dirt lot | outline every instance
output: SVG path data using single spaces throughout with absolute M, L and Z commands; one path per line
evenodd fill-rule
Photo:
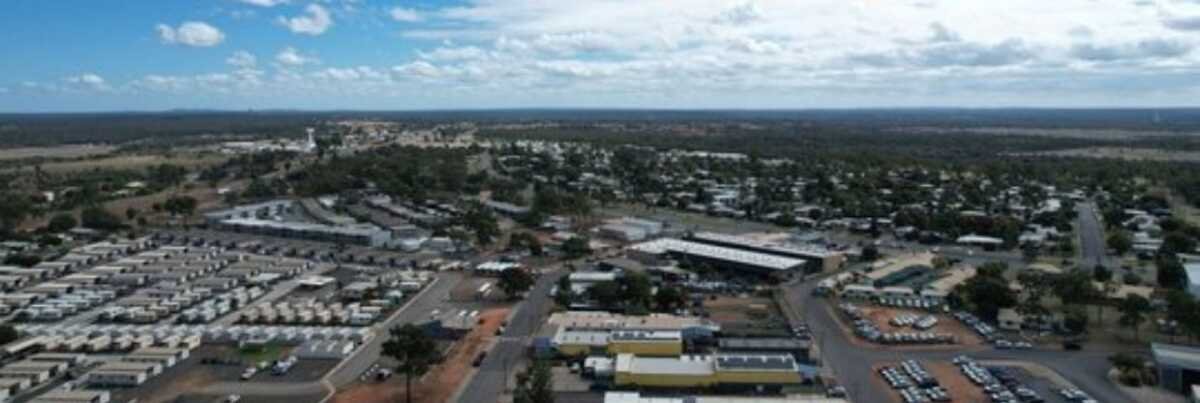
M 503 293 L 496 287 L 497 278 L 481 277 L 465 277 L 450 293 L 450 297 L 452 301 L 459 302 L 472 302 L 481 301 L 477 296 L 478 289 L 485 283 L 492 283 L 494 290 L 490 293 L 488 297 L 497 296 Z
M 743 297 L 721 296 L 714 299 L 706 299 L 703 304 L 704 308 L 708 311 L 710 319 L 719 323 L 734 323 L 757 322 L 782 317 L 771 299 L 764 297 Z
M 412 395 L 414 402 L 428 403 L 448 402 L 473 369 L 471 363 L 479 352 L 486 348 L 494 337 L 494 333 L 509 312 L 509 308 L 498 308 L 485 311 L 481 315 L 483 323 L 468 334 L 448 352 L 443 362 L 435 367 L 418 382 L 414 380 Z M 333 403 L 359 403 L 404 401 L 404 377 L 398 375 L 383 383 L 360 383 L 340 392 L 334 396 Z
M 69 145 L 50 147 L 31 147 L 13 148 L 0 150 L 0 161 L 22 159 L 38 157 L 45 158 L 75 158 L 94 155 L 106 154 L 115 150 L 115 147 L 106 145 L 92 145 L 84 144 L 82 145 Z
M 43 171 L 51 173 L 58 173 L 96 169 L 141 169 L 166 163 L 190 168 L 201 166 L 217 165 L 230 157 L 214 154 L 210 155 L 184 154 L 180 153 L 176 155 L 144 155 L 134 154 L 130 155 L 122 154 L 109 157 L 84 159 L 80 160 L 47 163 L 42 165 Z
M 861 307 L 866 318 L 872 320 L 882 331 L 887 332 L 899 331 L 904 332 L 914 332 L 919 331 L 910 327 L 900 327 L 894 326 L 889 322 L 895 316 L 908 313 L 920 316 L 927 315 L 928 312 L 918 310 L 882 307 L 868 306 Z M 975 346 L 985 344 L 983 339 L 979 337 L 976 333 L 951 316 L 942 314 L 938 314 L 939 323 L 927 331 L 935 333 L 947 333 L 955 335 L 959 341 L 959 345 Z

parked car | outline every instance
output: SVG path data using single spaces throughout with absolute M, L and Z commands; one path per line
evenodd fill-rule
M 479 367 L 487 356 L 487 353 L 488 352 L 484 351 L 479 353 L 473 361 L 472 364 L 473 367 Z

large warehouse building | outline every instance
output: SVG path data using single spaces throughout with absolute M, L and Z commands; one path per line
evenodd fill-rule
M 671 238 L 664 238 L 632 245 L 629 249 L 630 257 L 648 264 L 661 264 L 668 258 L 698 264 L 706 264 L 722 269 L 739 270 L 761 275 L 784 276 L 804 267 L 807 262 L 801 259 L 773 255 Z
M 845 255 L 822 247 L 811 245 L 796 245 L 766 242 L 746 237 L 712 232 L 697 232 L 689 235 L 687 239 L 692 241 L 719 246 L 772 255 L 801 259 L 806 261 L 806 272 L 825 272 L 835 270 L 841 267 L 845 261 Z

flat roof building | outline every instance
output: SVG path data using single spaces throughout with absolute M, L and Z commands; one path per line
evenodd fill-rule
M 660 388 L 715 388 L 719 390 L 777 390 L 786 385 L 800 384 L 805 380 L 793 356 L 786 354 L 721 354 L 712 355 L 684 355 L 669 358 L 636 356 L 632 354 L 621 354 L 617 356 L 614 380 L 617 386 Z
M 720 268 L 747 271 L 759 274 L 775 275 L 784 274 L 799 270 L 807 264 L 806 260 L 732 248 L 670 238 L 662 238 L 629 246 L 630 257 L 652 262 L 652 264 L 661 263 L 662 257 L 669 257 L 677 260 L 709 264 Z
M 29 401 L 29 403 L 108 403 L 110 400 L 110 392 L 101 390 L 52 390 Z
M 1200 348 L 1161 343 L 1151 343 L 1151 350 L 1158 372 L 1159 385 L 1163 388 L 1181 394 L 1188 394 L 1194 385 L 1200 385 Z

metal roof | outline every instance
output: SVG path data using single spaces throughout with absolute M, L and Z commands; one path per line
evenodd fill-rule
M 742 250 L 729 247 L 718 246 L 695 242 L 669 238 L 664 238 L 633 245 L 629 248 L 637 251 L 652 254 L 660 254 L 670 252 L 679 253 L 743 264 L 756 267 L 779 271 L 790 270 L 805 264 L 805 260 Z
M 1184 368 L 1192 370 L 1200 371 L 1200 348 L 1161 343 L 1152 343 L 1151 346 L 1152 353 L 1159 366 L 1172 366 Z
M 796 363 L 793 356 L 786 354 L 769 354 L 757 355 L 735 354 L 721 354 L 716 357 L 717 369 L 722 370 L 777 371 L 796 371 Z
M 810 342 L 793 338 L 720 338 L 717 343 L 721 349 L 756 350 L 791 350 L 808 349 L 811 344 Z

